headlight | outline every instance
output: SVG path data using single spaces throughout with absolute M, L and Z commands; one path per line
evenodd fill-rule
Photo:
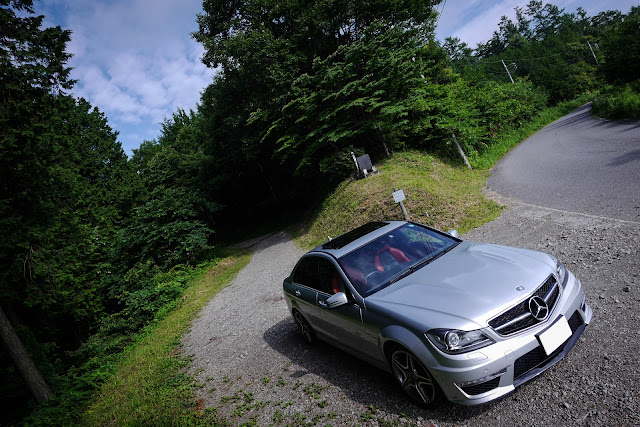
M 568 274 L 566 269 L 558 260 L 558 259 L 551 255 L 549 255 L 551 259 L 552 259 L 556 266 L 555 272 L 555 276 L 558 282 L 561 286 L 563 288 L 565 287 L 567 278 L 568 278 Z
M 456 354 L 463 353 L 485 347 L 496 342 L 479 330 L 465 331 L 450 329 L 433 329 L 424 334 L 436 347 L 444 352 L 451 354 Z
M 558 282 L 562 287 L 563 288 L 565 287 L 567 278 L 568 276 L 566 268 L 554 257 L 552 255 L 552 258 L 556 264 L 556 268 L 555 275 Z

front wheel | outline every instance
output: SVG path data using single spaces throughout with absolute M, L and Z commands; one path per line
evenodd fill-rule
M 402 349 L 396 349 L 391 356 L 391 365 L 394 376 L 401 387 L 413 400 L 422 405 L 428 405 L 433 403 L 438 396 L 439 391 L 437 384 L 431 375 L 421 362 L 412 354 L 406 350 Z
M 297 327 L 304 340 L 309 344 L 315 343 L 315 333 L 310 325 L 299 311 L 295 310 L 293 314 L 293 317 Z

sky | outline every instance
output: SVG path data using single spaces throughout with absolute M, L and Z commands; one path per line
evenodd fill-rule
M 144 141 L 158 139 L 162 121 L 180 108 L 188 111 L 197 107 L 202 90 L 212 81 L 215 71 L 204 66 L 200 60 L 204 51 L 201 45 L 191 38 L 190 33 L 197 30 L 196 15 L 202 12 L 202 0 L 43 0 L 35 2 L 36 13 L 45 15 L 44 26 L 60 26 L 73 32 L 66 50 L 74 56 L 68 63 L 72 67 L 71 78 L 78 80 L 71 94 L 86 99 L 105 114 L 112 129 L 119 133 L 118 140 L 128 156 Z M 450 36 L 459 38 L 471 47 L 488 40 L 496 29 L 502 14 L 515 18 L 514 7 L 526 5 L 530 0 L 448 0 L 437 7 L 441 14 L 435 36 L 441 41 Z M 571 12 L 581 5 L 590 16 L 604 10 L 616 9 L 627 14 L 632 6 L 640 4 L 639 0 L 558 0 L 550 2 Z

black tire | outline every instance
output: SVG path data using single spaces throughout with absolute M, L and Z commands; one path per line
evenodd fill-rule
M 292 314 L 294 320 L 298 329 L 304 340 L 307 344 L 312 344 L 316 341 L 316 337 L 315 333 L 310 325 L 299 311 L 294 310 Z
M 402 347 L 398 346 L 390 351 L 390 358 L 389 360 L 394 377 L 404 392 L 412 398 L 417 403 L 423 406 L 427 406 L 433 404 L 441 399 L 442 393 L 437 383 L 433 377 L 420 361 L 410 352 Z

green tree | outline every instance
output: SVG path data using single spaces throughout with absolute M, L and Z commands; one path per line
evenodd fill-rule
M 605 60 L 601 67 L 601 71 L 609 83 L 629 83 L 639 79 L 640 73 L 640 6 L 636 6 L 631 9 L 629 14 L 623 17 L 622 21 L 613 26 L 604 36 L 601 44 L 601 48 L 605 56 Z
M 397 127 L 406 122 L 407 100 L 399 101 L 401 87 L 406 83 L 405 93 L 410 93 L 415 84 L 415 73 L 405 76 L 397 71 L 402 67 L 392 62 L 407 59 L 408 53 L 398 51 L 410 45 L 396 36 L 396 45 L 387 38 L 385 47 L 395 52 L 382 52 L 382 41 L 386 33 L 406 31 L 424 43 L 432 36 L 435 1 L 384 0 L 357 2 L 352 0 L 286 1 L 281 0 L 235 1 L 208 0 L 203 3 L 204 13 L 198 16 L 199 30 L 193 35 L 205 48 L 204 63 L 212 67 L 219 66 L 220 72 L 214 81 L 203 93 L 199 109 L 202 146 L 209 162 L 209 171 L 216 171 L 207 184 L 207 197 L 224 205 L 228 215 L 236 219 L 246 218 L 246 199 L 261 212 L 290 204 L 293 197 L 301 200 L 314 194 L 305 190 L 312 185 L 320 195 L 328 184 L 318 164 L 327 164 L 330 157 L 348 155 L 344 148 L 370 140 L 381 146 L 381 142 L 392 135 L 398 142 Z M 313 109 L 329 114 L 324 121 L 331 129 L 331 135 L 309 135 L 313 122 L 310 116 Z M 373 58 L 363 58 L 369 54 L 384 54 L 386 63 L 398 81 L 385 77 L 383 82 L 373 80 L 382 77 L 382 66 L 376 68 Z M 321 93 L 316 94 L 316 106 L 302 106 L 299 100 L 314 97 L 309 91 L 322 78 L 324 96 L 335 94 L 322 105 Z M 337 72 L 342 63 L 350 67 L 349 85 L 340 90 Z M 355 103 L 332 116 L 330 112 L 338 103 L 355 101 L 359 97 L 370 98 L 357 109 Z M 315 163 L 304 179 L 291 180 L 293 170 L 308 170 L 300 161 Z M 347 61 L 360 61 L 376 74 L 370 76 L 358 75 L 358 64 Z M 304 143 L 285 143 L 295 135 L 304 135 Z M 355 120 L 352 133 L 346 129 L 348 120 Z M 343 134 L 345 139 L 334 143 Z
M 367 151 L 383 155 L 393 149 L 402 147 L 413 134 L 413 126 L 422 121 L 424 110 L 418 107 L 424 95 L 423 87 L 432 82 L 433 66 L 443 59 L 441 51 L 423 47 L 427 42 L 420 34 L 400 26 L 384 31 L 374 22 L 358 41 L 342 47 L 324 60 L 316 59 L 312 75 L 304 74 L 293 83 L 291 92 L 296 96 L 282 109 L 282 117 L 273 124 L 264 139 L 277 135 L 277 155 L 284 159 L 293 158 L 297 173 L 304 175 L 310 172 L 319 172 L 324 160 L 344 151 L 344 147 L 353 146 L 361 147 Z
M 0 244 L 0 303 L 11 324 L 20 326 L 21 336 L 29 338 L 29 352 L 40 355 L 41 365 L 51 371 L 54 361 L 79 344 L 104 312 L 105 297 L 100 278 L 108 266 L 108 247 L 117 227 L 134 205 L 136 174 L 128 167 L 125 155 L 103 114 L 83 100 L 76 100 L 65 94 L 73 85 L 66 63 L 70 56 L 65 50 L 71 33 L 58 27 L 41 29 L 43 16 L 33 17 L 32 1 L 2 0 L 0 4 L 0 153 L 0 226 L 3 238 Z

